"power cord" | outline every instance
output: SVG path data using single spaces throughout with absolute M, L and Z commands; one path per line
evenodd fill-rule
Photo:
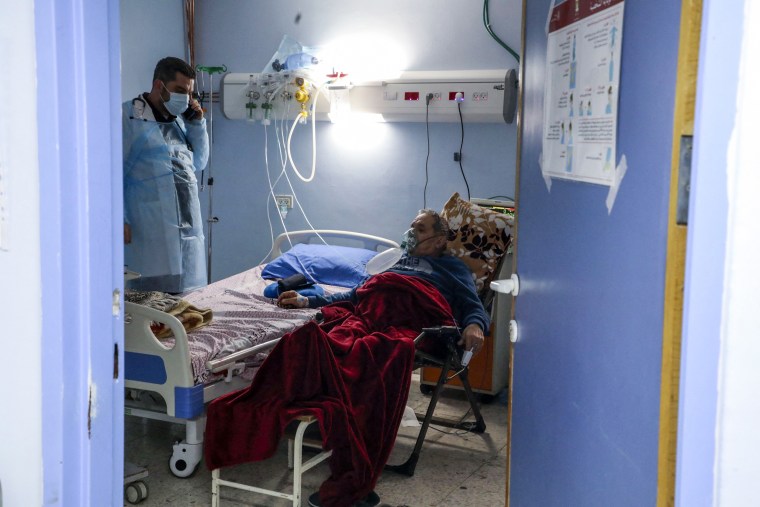
M 428 167 L 430 152 L 430 146 L 429 123 L 429 106 L 433 96 L 432 92 L 426 95 L 426 125 L 427 147 L 427 152 L 425 166 L 425 184 L 423 192 L 423 209 L 427 209 L 426 202 L 426 193 L 428 185 L 429 179 L 429 172 Z
M 463 426 L 449 431 L 445 430 L 435 426 L 435 423 L 431 423 L 428 428 L 443 434 L 448 435 L 461 436 L 465 435 L 469 433 L 474 433 L 477 423 L 474 421 L 466 423 L 464 421 L 470 414 L 473 409 L 469 408 L 456 424 Z
M 463 153 L 462 153 L 464 138 L 464 129 L 462 113 L 461 108 L 461 102 L 457 104 L 460 120 L 461 134 L 461 138 L 459 154 L 459 163 L 460 171 L 462 175 L 467 189 L 468 201 L 470 200 L 470 188 L 466 176 L 464 172 L 462 163 Z
M 490 24 L 489 9 L 489 0 L 484 0 L 483 15 L 483 20 L 486 30 L 492 37 L 495 40 L 515 58 L 519 65 L 520 59 L 518 54 L 511 48 L 506 44 L 496 35 L 492 29 Z

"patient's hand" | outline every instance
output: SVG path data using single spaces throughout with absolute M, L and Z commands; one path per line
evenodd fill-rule
M 308 298 L 299 294 L 296 291 L 290 290 L 281 293 L 278 297 L 277 305 L 283 308 L 304 308 L 308 307 Z
M 483 347 L 484 343 L 484 335 L 482 330 L 479 325 L 473 323 L 467 326 L 462 333 L 462 337 L 457 344 L 463 346 L 464 350 L 469 350 L 473 352 L 473 355 L 477 354 Z

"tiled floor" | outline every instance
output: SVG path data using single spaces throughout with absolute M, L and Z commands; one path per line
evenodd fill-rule
M 482 405 L 482 410 L 487 426 L 486 433 L 478 434 L 432 426 L 429 431 L 414 476 L 410 477 L 386 471 L 379 480 L 376 489 L 384 507 L 439 507 L 470 506 L 499 507 L 505 504 L 506 438 L 506 408 L 503 393 L 491 403 Z M 211 475 L 202 462 L 191 477 L 184 479 L 174 477 L 169 470 L 168 462 L 173 442 L 184 437 L 184 426 L 176 424 L 128 416 L 126 421 L 125 460 L 148 468 L 149 475 L 145 480 L 149 488 L 148 497 L 139 506 L 209 506 L 211 502 Z M 252 483 L 262 487 L 290 492 L 292 477 L 287 467 L 286 444 L 283 440 L 277 454 L 269 460 L 222 470 L 222 478 Z M 290 501 L 222 487 L 222 507 L 290 506 Z M 447 389 L 438 404 L 436 415 L 461 417 L 469 407 L 462 392 Z M 389 463 L 402 463 L 413 447 L 419 428 L 401 428 Z M 308 506 L 307 498 L 328 475 L 328 464 L 322 463 L 304 475 L 302 506 Z M 418 385 L 419 379 L 415 374 L 409 404 L 418 412 L 424 412 L 429 398 L 420 393 Z

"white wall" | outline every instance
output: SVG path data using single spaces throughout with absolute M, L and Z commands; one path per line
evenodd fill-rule
M 760 214 L 760 201 L 757 197 L 760 186 L 760 174 L 757 170 L 757 116 L 760 112 L 760 98 L 757 93 L 757 87 L 760 82 L 760 70 L 757 65 L 760 60 L 760 34 L 754 29 L 760 22 L 760 5 L 750 1 L 745 4 L 743 37 L 738 86 L 735 123 L 727 156 L 727 172 L 729 196 L 727 229 L 725 283 L 723 297 L 721 341 L 721 354 L 719 366 L 715 493 L 715 505 L 727 506 L 755 504 L 760 495 L 758 451 L 760 451 L 760 433 L 757 426 L 760 419 L 760 399 L 757 394 L 758 377 L 757 366 L 760 361 L 760 315 L 757 311 L 760 285 L 760 269 L 757 252 L 760 245 L 760 224 L 757 219 Z
M 0 249 L 0 346 L 4 359 L 0 374 L 0 399 L 9 410 L 5 417 L 0 417 L 0 480 L 2 484 L 2 506 L 34 506 L 42 504 L 41 370 L 41 302 L 39 216 L 39 182 L 37 148 L 34 11 L 34 2 L 15 2 L 11 0 L 0 0 L 0 70 L 0 96 L 14 99 L 4 101 L 0 115 L 0 183 L 5 187 L 6 201 L 0 205 L 5 207 L 7 233 L 2 240 L 8 250 Z M 16 355 L 14 351 L 23 351 L 24 360 L 7 360 Z
M 755 505 L 758 497 L 758 455 L 760 448 L 757 427 L 760 410 L 757 393 L 757 364 L 760 359 L 759 335 L 760 273 L 757 261 L 760 232 L 758 220 L 760 181 L 757 170 L 755 141 L 757 136 L 756 117 L 760 109 L 756 91 L 758 83 L 758 34 L 752 29 L 758 21 L 758 4 L 750 0 L 733 1 L 705 0 L 703 4 L 700 57 L 695 118 L 684 304 L 675 505 L 689 507 Z

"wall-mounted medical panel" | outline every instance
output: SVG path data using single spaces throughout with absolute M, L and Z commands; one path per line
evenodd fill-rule
M 259 121 L 289 119 L 295 119 L 302 109 L 302 103 L 310 111 L 313 100 L 317 100 L 317 120 L 328 120 L 329 104 L 325 90 L 317 99 L 317 87 L 305 74 L 282 72 L 280 73 L 228 73 L 223 76 L 221 88 L 222 112 L 229 119 L 238 120 Z M 305 102 L 299 102 L 298 98 L 303 98 L 302 93 L 308 94 Z M 303 79 L 303 84 L 298 84 L 298 79 Z
M 432 122 L 460 122 L 460 117 L 465 122 L 504 122 L 505 86 L 506 70 L 478 70 L 476 71 L 412 71 L 404 73 L 398 78 L 372 83 L 356 83 L 350 91 L 351 111 L 355 113 L 370 113 L 381 114 L 385 121 L 425 122 L 426 118 Z
M 377 121 L 400 122 L 460 122 L 460 118 L 465 122 L 506 122 L 505 115 L 515 94 L 516 84 L 507 70 L 480 70 L 476 71 L 412 71 L 403 73 L 397 78 L 378 81 L 352 83 L 345 78 L 340 82 L 323 85 L 321 94 L 317 94 L 316 87 L 306 76 L 304 85 L 299 87 L 295 82 L 300 76 L 296 73 L 258 74 L 226 74 L 222 82 L 223 113 L 229 119 L 247 119 L 253 121 L 269 118 L 295 118 L 302 106 L 298 99 L 298 90 L 305 90 L 311 95 L 306 107 L 311 108 L 311 101 L 318 95 L 316 120 L 328 120 L 331 108 L 335 119 L 335 113 L 373 115 Z

